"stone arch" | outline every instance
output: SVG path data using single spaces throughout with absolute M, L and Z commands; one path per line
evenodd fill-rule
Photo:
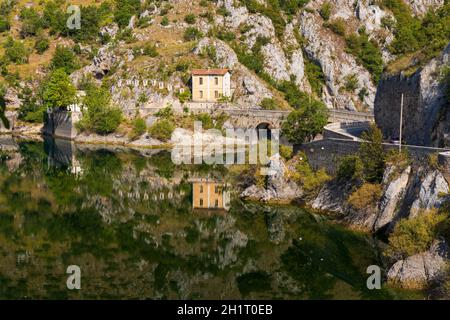
M 259 121 L 255 128 L 257 131 L 258 136 L 258 140 L 262 138 L 261 137 L 263 134 L 264 133 L 259 131 L 261 130 L 267 130 L 267 139 L 270 140 L 271 140 L 271 131 L 274 127 L 272 123 L 268 121 Z

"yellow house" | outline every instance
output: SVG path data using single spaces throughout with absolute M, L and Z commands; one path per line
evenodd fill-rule
M 222 97 L 231 97 L 231 76 L 228 69 L 196 69 L 191 72 L 192 78 L 192 100 L 195 102 L 216 102 Z
M 229 196 L 229 191 L 224 190 L 224 185 L 215 181 L 207 179 L 199 179 L 193 181 L 193 209 L 223 209 L 228 210 L 229 208 L 230 197 Z

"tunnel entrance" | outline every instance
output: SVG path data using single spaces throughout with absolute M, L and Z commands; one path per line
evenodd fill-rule
M 264 122 L 259 124 L 258 124 L 256 128 L 258 136 L 258 140 L 260 140 L 266 137 L 269 140 L 271 140 L 271 135 L 272 137 L 271 130 L 271 124 Z M 266 130 L 264 134 L 264 131 L 259 131 L 261 130 Z

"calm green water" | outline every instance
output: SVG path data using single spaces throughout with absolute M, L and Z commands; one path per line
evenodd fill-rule
M 95 298 L 146 299 L 334 299 L 406 298 L 409 294 L 387 289 L 372 291 L 366 289 L 366 267 L 373 264 L 379 264 L 376 242 L 368 236 L 351 232 L 301 208 L 292 206 L 268 206 L 240 202 L 233 187 L 239 179 L 239 172 L 222 167 L 192 166 L 175 167 L 172 163 L 168 152 L 147 151 L 147 156 L 136 152 L 80 149 L 66 142 L 48 143 L 20 143 L 18 151 L 7 156 L 1 155 L 0 168 L 0 299 L 26 298 L 61 299 Z M 207 178 L 230 184 L 231 206 L 229 210 L 193 210 L 193 179 Z M 66 288 L 66 267 L 77 264 L 81 269 L 81 291 L 71 291 Z

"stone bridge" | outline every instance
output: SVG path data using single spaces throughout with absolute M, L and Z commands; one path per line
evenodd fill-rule
M 283 123 L 291 111 L 281 110 L 246 109 L 226 108 L 221 108 L 216 106 L 215 108 L 194 108 L 190 107 L 189 111 L 194 113 L 208 113 L 214 116 L 217 116 L 223 113 L 227 114 L 230 117 L 229 122 L 236 128 L 253 128 L 280 129 Z M 329 123 L 343 122 L 347 123 L 358 122 L 374 122 L 374 117 L 373 113 L 358 112 L 332 109 L 333 110 L 329 110 Z M 137 110 L 140 110 L 142 116 L 147 117 L 153 115 L 159 111 L 159 108 L 146 108 L 142 109 L 137 109 L 130 110 L 130 114 L 135 114 Z

